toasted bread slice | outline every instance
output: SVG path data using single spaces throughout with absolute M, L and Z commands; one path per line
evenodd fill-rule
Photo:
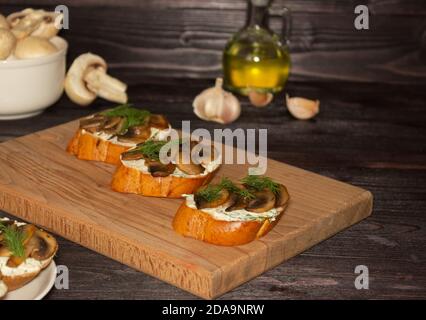
M 1 280 L 0 281 L 0 299 L 1 299 L 7 294 L 8 290 L 8 288 L 6 284 Z
M 39 273 L 49 265 L 53 259 L 53 255 L 52 257 L 41 262 L 40 268 L 38 268 L 32 271 L 26 272 L 22 274 L 9 276 L 5 275 L 2 276 L 2 279 L 5 284 L 8 288 L 9 291 L 17 290 L 33 280 L 34 279 L 39 275 Z
M 0 256 L 0 279 L 8 289 L 9 292 L 20 288 L 37 277 L 42 270 L 49 266 L 58 249 L 58 244 L 55 238 L 47 232 L 32 225 L 6 219 L 0 219 L 3 227 L 0 231 L 0 236 L 7 233 L 11 237 L 16 239 L 18 232 L 22 232 L 25 236 L 22 243 L 25 256 L 21 258 L 12 255 L 12 251 L 7 246 L 8 241 L 3 247 Z
M 130 149 L 132 147 L 120 145 L 109 141 L 104 140 L 89 133 L 81 129 L 78 129 L 74 136 L 67 146 L 67 152 L 71 154 L 76 155 L 78 159 L 85 160 L 100 161 L 116 165 L 120 164 L 120 154 Z
M 127 167 L 122 164 L 117 169 L 112 180 L 112 189 L 117 192 L 138 194 L 146 196 L 176 198 L 180 198 L 184 194 L 191 193 L 199 187 L 210 181 L 214 175 L 215 171 L 208 173 L 208 174 L 196 177 L 180 177 L 172 175 L 165 177 L 155 177 L 148 173 L 145 173 L 137 169 Z
M 214 219 L 211 215 L 200 210 L 188 207 L 185 201 L 179 208 L 173 220 L 173 227 L 176 232 L 182 235 L 213 244 L 224 246 L 233 246 L 246 244 L 267 234 L 278 222 L 282 215 L 282 213 L 273 221 L 266 219 L 262 221 L 224 221 Z

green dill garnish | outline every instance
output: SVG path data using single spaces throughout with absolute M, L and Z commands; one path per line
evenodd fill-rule
M 17 229 L 15 225 L 8 226 L 4 225 L 0 220 L 0 232 L 2 233 L 4 245 L 9 249 L 13 256 L 20 257 L 25 257 L 25 249 L 23 243 L 25 238 L 25 234 L 21 230 Z
M 206 201 L 209 202 L 217 200 L 220 196 L 221 191 L 225 189 L 229 192 L 237 195 L 245 199 L 251 199 L 256 198 L 254 194 L 248 190 L 240 188 L 233 183 L 230 179 L 226 178 L 222 178 L 221 183 L 214 185 L 209 185 L 200 190 L 195 193 L 196 197 L 202 198 Z
M 243 198 L 248 199 L 252 199 L 256 197 L 248 190 L 237 187 L 230 179 L 226 178 L 222 178 L 220 185 L 223 188 L 227 189 L 229 192 L 234 193 Z
M 121 131 L 122 133 L 127 131 L 130 127 L 134 126 L 138 126 L 146 123 L 151 113 L 147 110 L 143 110 L 132 107 L 132 105 L 128 104 L 124 104 L 109 110 L 100 113 L 103 115 L 109 117 L 122 117 L 126 119 L 126 120 Z
M 278 194 L 280 191 L 280 185 L 268 177 L 255 175 L 248 175 L 248 176 L 242 179 L 241 182 L 250 189 L 254 189 L 256 191 L 261 191 L 265 189 L 269 189 L 271 191 L 275 194 Z
M 220 194 L 223 188 L 222 186 L 218 185 L 209 185 L 204 188 L 196 192 L 195 196 L 203 199 L 207 202 L 211 202 L 217 200 L 219 197 L 220 199 Z
M 143 143 L 139 145 L 136 149 L 129 151 L 132 152 L 140 152 L 146 157 L 152 160 L 159 160 L 159 156 L 161 148 L 169 142 L 166 141 L 162 141 L 148 140 Z

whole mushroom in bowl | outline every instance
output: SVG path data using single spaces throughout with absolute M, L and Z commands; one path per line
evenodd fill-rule
M 40 113 L 59 99 L 63 92 L 66 67 L 66 54 L 68 45 L 65 40 L 57 36 L 62 18 L 61 13 L 49 12 L 42 10 L 27 9 L 7 16 L 0 15 L 0 119 L 20 119 L 36 115 Z

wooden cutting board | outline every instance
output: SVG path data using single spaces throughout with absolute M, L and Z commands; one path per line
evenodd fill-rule
M 368 191 L 269 159 L 267 175 L 286 185 L 291 197 L 290 203 L 283 217 L 274 229 L 265 237 L 246 245 L 235 247 L 221 247 L 182 237 L 174 232 L 171 226 L 172 218 L 182 200 L 163 199 L 116 193 L 110 189 L 110 182 L 114 167 L 106 164 L 78 160 L 64 151 L 67 143 L 78 126 L 77 121 L 68 123 L 0 144 L 0 208 L 12 214 L 123 263 L 204 298 L 215 298 L 365 218 L 372 213 L 372 195 Z M 223 165 L 215 178 L 226 176 L 237 179 L 246 175 L 247 167 L 240 165 Z

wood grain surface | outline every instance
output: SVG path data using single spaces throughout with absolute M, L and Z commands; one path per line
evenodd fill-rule
M 182 237 L 174 232 L 171 225 L 174 214 L 182 200 L 163 199 L 118 193 L 111 190 L 111 178 L 116 166 L 90 161 L 82 161 L 64 151 L 78 127 L 75 121 L 0 144 L 0 208 L 10 213 L 123 263 L 207 299 L 215 298 L 327 238 L 367 217 L 372 211 L 372 196 L 370 192 L 269 159 L 266 175 L 287 186 L 291 199 L 288 208 L 274 229 L 265 237 L 246 245 L 234 247 L 221 247 Z M 227 164 L 221 167 L 217 175 L 236 180 L 246 175 L 248 166 Z M 229 146 L 224 152 L 234 152 Z
M 312 122 L 295 121 L 283 107 L 284 95 L 277 96 L 271 106 L 264 109 L 251 108 L 243 99 L 243 114 L 230 128 L 268 128 L 268 157 L 371 190 L 375 198 L 373 216 L 276 267 L 221 297 L 227 299 L 421 299 L 426 297 L 426 231 L 424 209 L 426 205 L 426 114 L 424 110 L 426 92 L 421 85 L 402 86 L 335 82 L 300 83 L 292 81 L 287 88 L 288 94 L 321 99 L 321 112 Z M 46 299 L 194 299 L 193 295 L 59 237 L 60 249 L 56 262 L 69 268 L 70 278 L 69 290 L 52 290 Z M 194 96 L 213 82 L 208 80 L 164 79 L 145 78 L 140 75 L 138 82 L 130 87 L 130 99 L 134 104 L 166 114 L 174 127 L 179 127 L 181 119 L 190 119 L 193 128 L 224 128 L 220 124 L 204 122 L 193 115 L 191 105 Z M 110 104 L 98 99 L 90 108 L 79 108 L 65 97 L 39 117 L 16 121 L 0 122 L 0 142 L 54 126 L 103 109 Z M 355 266 L 363 264 L 370 269 L 370 290 L 355 290 Z
M 122 1 L 102 0 L 64 0 L 59 3 L 69 6 L 70 28 L 61 33 L 70 43 L 70 61 L 80 54 L 89 51 L 100 54 L 109 62 L 112 73 L 119 73 L 129 83 L 131 74 L 141 74 L 147 76 L 209 78 L 220 75 L 222 50 L 230 37 L 244 25 L 246 0 L 220 0 L 216 1 L 198 0 L 126 0 Z M 273 5 L 274 14 L 271 20 L 271 28 L 277 32 L 281 31 L 281 18 L 277 13 L 284 4 L 293 11 L 293 25 L 290 44 L 292 63 L 291 80 L 335 80 L 398 83 L 426 83 L 426 6 L 424 0 L 374 0 L 370 1 L 338 0 L 274 0 Z M 29 6 L 53 9 L 59 2 L 52 0 L 1 0 L 0 12 L 9 13 Z M 370 10 L 370 29 L 358 31 L 354 26 L 354 9 L 356 5 L 367 3 Z

